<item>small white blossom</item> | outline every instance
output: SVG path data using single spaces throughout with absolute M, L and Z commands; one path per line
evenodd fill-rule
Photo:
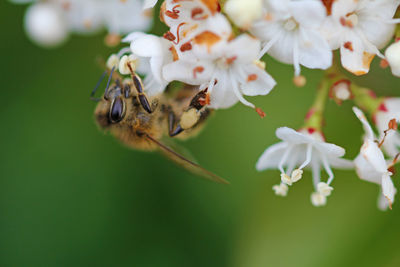
M 118 68 L 118 67 L 120 63 L 120 57 L 117 56 L 119 55 L 113 54 L 107 59 L 106 66 L 107 68 L 111 70 L 113 68 L 119 69 Z
M 231 37 L 232 33 L 231 25 L 230 24 L 226 17 L 219 12 L 220 7 L 217 0 L 202 1 L 200 0 L 188 0 L 184 1 L 166 0 L 162 6 L 160 14 L 162 19 L 170 28 L 168 32 L 164 34 L 164 38 L 170 41 L 174 44 L 175 51 L 179 57 L 186 55 L 189 57 L 193 57 L 192 47 L 195 46 L 204 48 L 206 52 L 210 52 L 216 43 L 227 41 Z
M 172 45 L 168 41 L 161 37 L 149 34 L 139 32 L 135 32 L 128 35 L 123 41 L 130 43 L 130 49 L 126 50 L 126 48 L 121 50 L 120 54 L 127 53 L 132 53 L 131 58 L 135 64 L 136 72 L 145 76 L 144 81 L 144 89 L 149 96 L 155 95 L 163 92 L 168 84 L 162 73 L 163 66 L 173 61 L 173 56 L 170 49 Z
M 48 47 L 56 46 L 64 42 L 67 38 L 69 34 L 68 30 L 68 26 L 66 22 L 62 16 L 62 11 L 56 5 L 49 3 L 39 3 L 30 6 L 27 10 L 25 16 L 25 29 L 27 33 L 31 40 L 40 45 Z
M 184 57 L 165 66 L 163 72 L 165 78 L 169 81 L 177 80 L 194 85 L 200 85 L 201 90 L 208 88 L 207 91 L 210 96 L 210 101 L 209 106 L 212 108 L 226 108 L 230 107 L 239 101 L 244 104 L 255 109 L 255 106 L 244 98 L 243 95 L 253 96 L 260 95 L 265 95 L 269 93 L 276 83 L 273 79 L 264 69 L 260 68 L 257 59 L 258 54 L 260 50 L 260 42 L 246 34 L 243 34 L 228 42 L 222 42 L 216 46 L 210 54 L 198 58 L 194 57 Z
M 386 49 L 385 53 L 386 59 L 388 62 L 391 68 L 392 74 L 396 76 L 400 77 L 400 40 L 398 40 L 398 41 L 392 44 Z
M 236 25 L 243 29 L 247 29 L 251 26 L 253 22 L 261 17 L 263 8 L 262 4 L 263 0 L 245 0 L 247 1 L 239 0 L 229 0 L 225 3 L 224 8 L 226 13 Z
M 262 19 L 254 23 L 250 30 L 254 35 L 261 39 L 264 43 L 263 49 L 259 56 L 261 56 L 266 52 L 279 61 L 285 63 L 294 65 L 296 76 L 300 75 L 300 65 L 310 68 L 326 69 L 332 65 L 332 54 L 330 46 L 320 31 L 320 27 L 326 17 L 326 11 L 321 1 L 317 0 L 304 0 L 300 1 L 290 0 L 271 0 L 265 1 L 265 11 Z
M 352 108 L 354 112 L 363 125 L 365 132 L 364 142 L 360 150 L 359 154 L 354 161 L 354 162 L 358 176 L 362 179 L 371 182 L 381 185 L 382 190 L 382 194 L 387 200 L 388 206 L 392 207 L 391 206 L 394 201 L 394 197 L 396 190 L 391 179 L 392 172 L 388 171 L 388 167 L 383 154 L 376 141 L 374 133 L 365 116 L 362 111 L 355 107 Z M 382 207 L 381 203 L 378 207 Z
M 278 168 L 281 172 L 281 179 L 284 184 L 291 185 L 302 177 L 303 168 L 310 167 L 312 171 L 314 188 L 319 192 L 313 194 L 312 201 L 314 205 L 318 206 L 326 204 L 326 198 L 333 189 L 330 185 L 334 177 L 331 167 L 346 169 L 354 167 L 352 162 L 341 158 L 345 153 L 344 149 L 336 145 L 325 142 L 322 134 L 312 129 L 298 131 L 285 127 L 277 129 L 276 134 L 283 142 L 278 143 L 267 148 L 258 160 L 255 168 L 259 171 L 269 169 Z M 324 168 L 328 176 L 327 183 L 321 183 L 320 175 L 321 167 Z M 295 165 L 300 167 L 295 169 Z
M 380 107 L 376 112 L 374 117 L 377 128 L 380 134 L 380 139 L 384 138 L 384 131 L 387 130 L 387 134 L 383 143 L 382 147 L 389 156 L 394 157 L 400 152 L 400 133 L 396 130 L 388 130 L 389 123 L 393 118 L 398 124 L 400 121 L 400 98 L 394 98 L 388 98 L 383 101 Z
M 286 197 L 289 189 L 287 185 L 283 183 L 278 184 L 280 185 L 274 185 L 272 188 L 276 195 L 285 197 L 285 195 Z
M 394 31 L 394 25 L 397 21 L 392 19 L 400 2 L 397 0 L 380 0 L 376 1 L 368 0 L 351 1 L 347 0 L 335 0 L 331 7 L 331 16 L 329 16 L 324 25 L 324 32 L 333 49 L 336 49 L 340 47 L 341 61 L 344 68 L 356 75 L 361 75 L 366 74 L 369 70 L 370 64 L 375 55 L 385 57 L 377 50 L 382 48 L 389 42 L 393 35 Z
M 142 0 L 128 0 L 124 1 L 116 0 L 103 1 L 91 0 L 49 0 L 47 1 L 34 1 L 27 11 L 25 17 L 25 27 L 28 34 L 32 40 L 40 45 L 47 46 L 54 46 L 62 43 L 68 36 L 70 32 L 85 34 L 96 32 L 105 27 L 111 35 L 126 34 L 135 30 L 147 30 L 151 26 L 152 18 L 149 13 L 142 10 Z

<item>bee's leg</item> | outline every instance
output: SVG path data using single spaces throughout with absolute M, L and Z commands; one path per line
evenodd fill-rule
M 209 110 L 206 106 L 209 102 L 209 100 L 207 92 L 207 88 L 206 88 L 195 95 L 192 99 L 188 107 L 183 113 L 178 124 L 178 126 L 185 130 L 193 127 L 200 121 L 204 114 L 208 114 Z
M 142 82 L 140 78 L 133 70 L 131 65 L 129 64 L 127 65 L 131 73 L 132 78 L 133 82 L 138 94 L 137 98 L 138 96 L 139 101 L 144 109 L 149 113 L 153 113 L 152 112 L 151 106 L 143 90 L 143 86 Z
M 179 124 L 175 127 L 176 121 L 176 116 L 171 107 L 168 107 L 168 118 L 169 134 L 172 138 L 173 137 L 179 134 L 184 130 Z

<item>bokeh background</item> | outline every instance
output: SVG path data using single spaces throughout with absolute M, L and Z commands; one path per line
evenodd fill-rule
M 325 208 L 314 208 L 309 200 L 312 189 L 310 172 L 290 190 L 288 198 L 276 197 L 270 188 L 280 180 L 278 171 L 256 172 L 254 166 L 257 159 L 266 147 L 278 141 L 273 132 L 278 126 L 300 127 L 322 72 L 303 70 L 309 84 L 303 88 L 296 88 L 291 84 L 292 68 L 267 59 L 267 69 L 279 83 L 269 96 L 251 99 L 268 114 L 262 121 L 252 110 L 240 105 L 216 112 L 200 135 L 184 144 L 196 155 L 202 165 L 229 180 L 232 185 L 224 186 L 204 181 L 181 169 L 158 154 L 133 151 L 122 146 L 113 138 L 98 131 L 93 119 L 94 104 L 87 98 L 102 72 L 95 60 L 97 56 L 106 57 L 115 50 L 103 46 L 104 34 L 91 37 L 74 36 L 68 43 L 57 49 L 47 50 L 37 47 L 28 40 L 23 30 L 23 18 L 25 6 L 11 4 L 3 0 L 0 3 L 1 60 L 0 151 L 0 266 L 208 266 L 250 267 L 277 266 L 400 266 L 400 206 L 395 204 L 393 211 L 381 212 L 375 207 L 379 189 L 376 185 L 360 181 L 353 171 L 336 171 L 335 190 Z M 328 140 L 346 148 L 348 158 L 354 158 L 361 144 L 362 127 L 351 111 L 351 102 L 338 107 L 330 100 L 326 120 L 326 135 Z M 379 95 L 399 95 L 400 80 L 392 77 L 388 70 L 380 70 L 376 60 L 371 75 L 357 79 L 359 83 L 370 86 Z M 161 33 L 165 30 L 156 24 L 152 32 Z M 394 175 L 394 182 L 399 187 L 398 177 Z

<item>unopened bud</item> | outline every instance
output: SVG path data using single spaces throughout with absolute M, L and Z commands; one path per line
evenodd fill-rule
M 114 68 L 118 68 L 118 66 L 120 62 L 119 57 L 115 54 L 113 54 L 107 59 L 106 66 L 108 69 L 112 69 L 114 66 Z
M 386 49 L 385 53 L 386 59 L 388 62 L 391 68 L 393 75 L 400 77 L 400 41 L 396 41 L 398 42 L 393 43 Z
M 247 1 L 239 0 L 228 0 L 225 4 L 225 10 L 226 14 L 230 17 L 235 24 L 241 28 L 246 29 L 250 28 L 254 21 L 261 18 L 263 9 L 262 4 L 262 0 L 245 0 Z

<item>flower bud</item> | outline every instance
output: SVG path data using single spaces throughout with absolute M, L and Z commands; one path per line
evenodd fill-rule
M 249 0 L 245 1 L 241 0 L 228 0 L 225 5 L 225 11 L 235 24 L 241 28 L 246 29 L 250 28 L 254 21 L 260 18 L 262 14 L 262 0 Z
M 61 44 L 67 39 L 68 35 L 68 28 L 61 11 L 54 5 L 50 3 L 38 3 L 32 5 L 28 8 L 26 12 L 24 21 L 25 25 L 25 29 L 30 39 L 39 45 L 47 47 L 53 47 Z
M 391 68 L 393 75 L 400 77 L 400 41 L 397 41 L 389 46 L 386 50 L 385 53 L 386 59 L 388 62 Z

